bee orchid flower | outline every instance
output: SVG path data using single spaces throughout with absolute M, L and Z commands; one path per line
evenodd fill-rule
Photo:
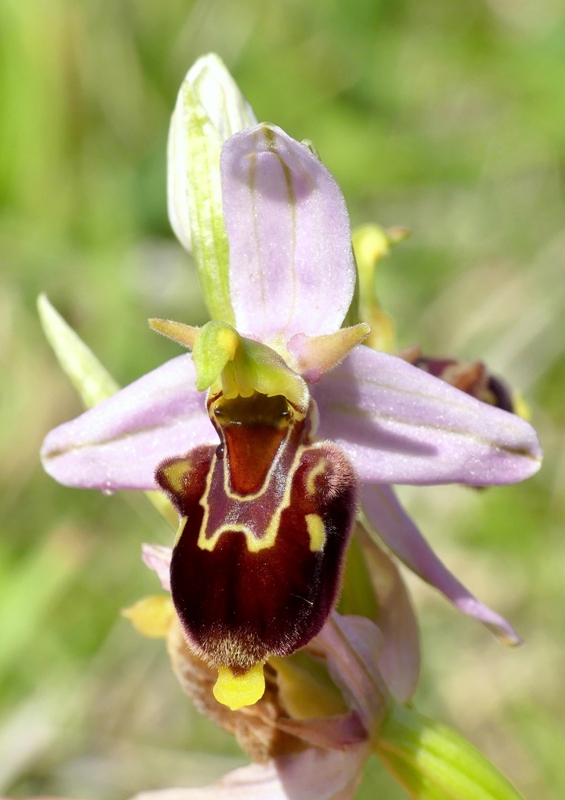
M 218 669 L 217 698 L 233 707 L 254 702 L 264 691 L 263 664 L 271 657 L 288 655 L 307 644 L 323 627 L 337 599 L 345 556 L 359 508 L 390 549 L 467 613 L 477 617 L 510 641 L 518 640 L 511 626 L 468 593 L 438 560 L 394 497 L 391 484 L 461 483 L 478 486 L 519 482 L 538 470 L 541 453 L 536 435 L 529 423 L 503 410 L 487 405 L 401 359 L 361 345 L 369 326 L 341 327 L 353 299 L 356 276 L 348 214 L 340 188 L 309 145 L 300 143 L 272 124 L 255 124 L 244 101 L 231 104 L 242 112 L 230 126 L 219 126 L 207 104 L 211 94 L 199 95 L 202 64 L 197 78 L 188 76 L 173 118 L 169 170 L 173 225 L 195 252 L 212 321 L 199 330 L 174 321 L 153 321 L 153 327 L 193 350 L 154 370 L 74 420 L 54 429 L 46 438 L 41 453 L 46 471 L 64 485 L 104 490 L 163 490 L 182 518 L 171 561 L 171 597 L 192 650 Z M 236 91 L 222 73 L 214 83 L 216 61 L 204 73 L 222 102 Z
M 508 782 L 486 759 L 452 730 L 417 713 L 411 701 L 418 681 L 419 639 L 410 633 L 418 626 L 399 569 L 385 551 L 375 546 L 370 553 L 373 563 L 374 591 L 379 610 L 377 623 L 363 616 L 332 613 L 321 631 L 301 652 L 285 659 L 271 659 L 266 667 L 267 690 L 255 706 L 229 711 L 213 696 L 214 671 L 192 653 L 171 607 L 170 594 L 149 596 L 123 612 L 141 634 L 166 638 L 173 672 L 196 708 L 233 735 L 254 763 L 228 773 L 216 783 L 200 788 L 173 788 L 139 793 L 133 800 L 234 800 L 241 797 L 250 800 L 349 800 L 355 796 L 367 760 L 374 754 L 390 774 L 414 798 L 437 796 L 473 800 L 479 796 L 493 800 L 520 800 Z M 170 592 L 171 549 L 145 543 L 142 557 L 148 567 L 156 572 L 166 593 Z M 398 654 L 392 670 L 390 656 Z M 365 534 L 357 527 L 362 542 Z

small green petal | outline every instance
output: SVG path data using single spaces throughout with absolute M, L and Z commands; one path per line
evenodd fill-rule
M 378 737 L 374 744 L 374 752 L 394 778 L 404 787 L 411 797 L 420 800 L 521 800 L 520 796 L 503 775 L 474 747 L 456 732 L 438 722 L 428 719 L 411 708 L 396 704 L 378 732 Z
M 229 362 L 234 360 L 237 352 L 241 348 L 242 342 L 241 338 L 235 329 L 229 324 L 213 320 L 202 327 L 196 340 L 193 351 L 193 359 L 197 376 L 196 386 L 199 391 L 204 391 L 221 378 L 222 373 Z
M 354 536 L 350 543 L 345 567 L 341 594 L 338 606 L 339 613 L 346 615 L 354 615 L 363 616 L 376 621 L 378 612 L 378 603 L 369 572 L 358 538 Z
M 253 376 L 253 385 L 256 391 L 269 396 L 283 395 L 298 409 L 305 413 L 308 405 L 309 393 L 305 381 L 297 374 L 287 367 L 283 359 L 271 348 L 256 341 L 243 338 L 247 362 L 254 371 Z

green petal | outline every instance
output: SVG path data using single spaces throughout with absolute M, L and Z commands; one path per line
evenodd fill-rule
M 228 269 L 229 265 L 229 247 L 223 215 L 219 167 L 219 160 L 222 141 L 210 122 L 191 85 L 184 84 L 179 97 L 184 112 L 181 123 L 184 127 L 187 149 L 191 152 L 186 164 L 186 184 L 187 200 L 190 211 L 190 226 L 193 251 L 205 302 L 212 318 L 233 321 L 234 317 L 230 302 Z
M 255 124 L 255 117 L 222 61 L 213 53 L 199 59 L 188 72 L 180 89 L 170 128 L 168 150 L 168 205 L 171 224 L 177 236 L 184 246 L 194 254 L 205 302 L 212 318 L 232 322 L 234 318 L 230 298 L 228 269 L 229 263 L 229 246 L 224 222 L 219 161 L 222 144 L 229 137 L 243 128 Z
M 354 536 L 350 542 L 344 571 L 342 587 L 338 608 L 340 614 L 363 616 L 375 621 L 378 614 L 378 603 L 369 572 L 358 538 Z

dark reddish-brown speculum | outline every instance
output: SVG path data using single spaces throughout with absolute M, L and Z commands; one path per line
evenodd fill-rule
M 173 552 L 171 567 L 171 594 L 190 646 L 211 664 L 229 667 L 236 676 L 273 655 L 289 655 L 318 634 L 336 601 L 344 556 L 356 514 L 357 484 L 354 470 L 340 449 L 329 442 L 311 442 L 311 413 L 301 413 L 283 396 L 268 397 L 257 393 L 248 398 L 227 399 L 220 393 L 208 398 L 208 412 L 221 440 L 219 446 L 199 446 L 182 458 L 167 460 L 157 471 L 157 480 L 184 519 Z

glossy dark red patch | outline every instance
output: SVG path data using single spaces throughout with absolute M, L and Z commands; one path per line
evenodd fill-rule
M 225 446 L 229 461 L 229 479 L 234 492 L 241 495 L 253 494 L 259 491 L 265 480 L 278 450 L 287 431 L 264 425 L 244 426 L 240 424 L 232 424 L 224 428 Z

